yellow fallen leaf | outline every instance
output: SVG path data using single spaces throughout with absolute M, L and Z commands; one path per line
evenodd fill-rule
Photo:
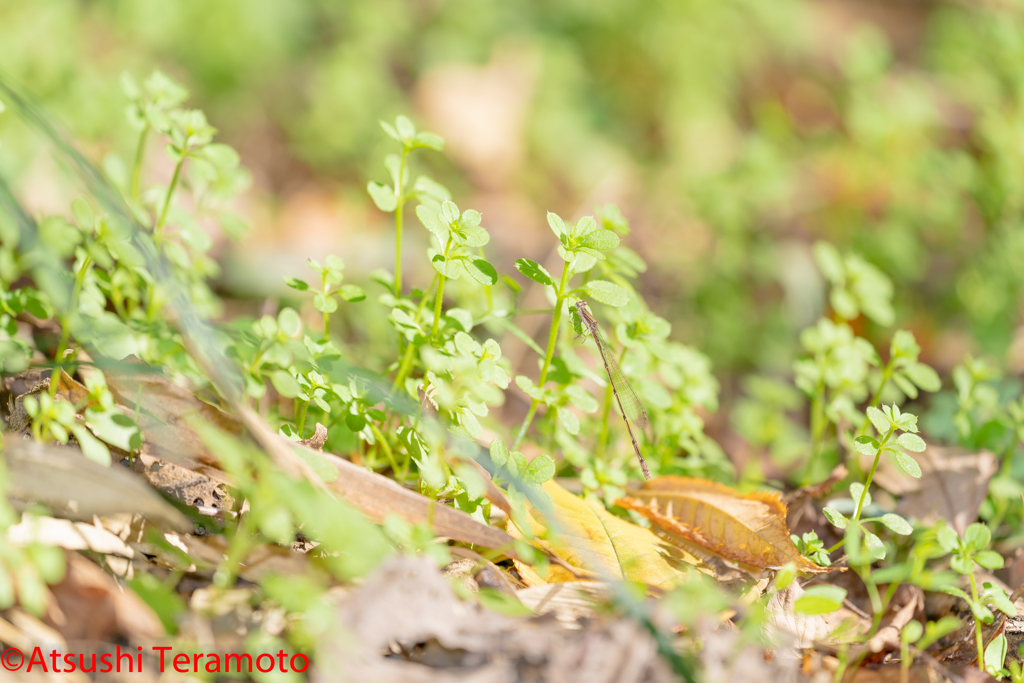
M 610 514 L 597 502 L 584 500 L 573 495 L 554 482 L 550 481 L 542 486 L 553 501 L 553 525 L 558 533 L 543 541 L 541 545 L 577 568 L 593 574 L 595 579 L 617 579 L 640 582 L 657 587 L 670 588 L 685 575 L 684 564 L 698 564 L 696 558 L 666 544 L 650 531 Z M 528 584 L 536 585 L 537 577 L 548 583 L 575 581 L 580 580 L 563 568 L 552 565 L 543 577 L 531 571 L 524 578 Z M 549 523 L 539 511 L 530 507 L 527 518 L 531 532 L 540 537 L 546 536 Z
M 684 548 L 703 560 L 711 559 L 702 550 L 729 561 L 752 573 L 765 569 L 774 569 L 791 562 L 802 572 L 824 572 L 832 569 L 814 564 L 802 556 L 791 540 L 786 523 L 786 507 L 777 495 L 768 493 L 741 494 L 716 482 L 676 476 L 664 476 L 646 482 L 643 488 L 620 500 L 616 504 L 639 513 L 651 520 L 660 536 Z

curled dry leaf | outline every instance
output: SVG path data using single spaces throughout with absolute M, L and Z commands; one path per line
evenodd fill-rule
M 33 503 L 44 503 L 57 515 L 69 519 L 90 521 L 94 517 L 126 512 L 140 514 L 149 519 L 161 521 L 177 531 L 192 532 L 194 527 L 189 520 L 131 472 L 120 466 L 105 467 L 85 458 L 79 449 L 69 446 L 46 445 L 18 438 L 7 438 L 4 443 L 4 454 L 9 474 L 8 495 L 14 507 L 22 509 Z
M 552 520 L 547 520 L 537 510 L 530 508 L 527 519 L 532 533 L 539 537 L 550 536 L 541 545 L 572 565 L 601 579 L 635 581 L 658 587 L 669 588 L 684 576 L 686 565 L 697 565 L 697 560 L 689 554 L 667 545 L 650 531 L 610 514 L 597 502 L 583 500 L 573 495 L 552 480 L 542 485 L 553 501 Z M 549 582 L 573 581 L 578 579 L 563 568 L 551 566 L 542 580 Z M 528 585 L 536 585 L 536 581 L 527 580 Z M 550 527 L 554 533 L 547 534 Z
M 777 495 L 768 493 L 740 494 L 716 482 L 675 476 L 664 476 L 646 482 L 643 488 L 616 502 L 620 506 L 635 511 L 651 520 L 659 535 L 703 560 L 711 555 L 728 561 L 756 576 L 764 569 L 776 569 L 791 562 L 802 572 L 823 572 L 831 569 L 816 565 L 802 556 L 791 540 L 786 523 L 786 507 Z

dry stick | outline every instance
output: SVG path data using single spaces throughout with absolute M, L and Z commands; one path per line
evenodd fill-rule
M 587 327 L 599 350 L 611 385 L 629 434 L 633 446 L 646 480 L 651 478 L 648 467 L 635 438 L 630 425 L 632 420 L 641 430 L 647 425 L 648 417 L 638 397 L 614 357 L 609 354 L 611 347 L 601 332 L 598 323 L 589 310 L 585 301 L 580 300 L 575 305 L 582 321 Z

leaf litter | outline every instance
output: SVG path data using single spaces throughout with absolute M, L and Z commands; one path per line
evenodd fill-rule
M 489 551 L 502 565 L 465 548 L 472 556 L 452 563 L 446 580 L 434 562 L 397 555 L 360 586 L 331 593 L 342 640 L 319 643 L 320 666 L 313 678 L 323 678 L 334 663 L 356 680 L 512 680 L 527 666 L 541 680 L 676 681 L 648 630 L 616 608 L 614 582 L 626 581 L 647 586 L 651 599 L 698 576 L 758 594 L 766 591 L 766 578 L 788 564 L 813 576 L 829 571 L 804 559 L 789 538 L 786 506 L 775 493 L 741 494 L 713 482 L 676 477 L 654 479 L 616 502 L 651 523 L 650 530 L 614 515 L 550 482 L 543 486 L 554 506 L 545 514 L 530 505 L 523 530 L 508 521 L 508 534 L 425 498 L 392 481 L 323 451 L 325 437 L 318 431 L 310 442 L 300 444 L 261 434 L 312 463 L 318 459 L 336 473 L 322 484 L 379 524 L 394 516 L 413 524 L 430 524 L 435 536 Z M 224 486 L 232 480 L 202 438 L 182 417 L 208 416 L 237 435 L 243 425 L 158 375 L 141 371 L 131 376 L 145 378 L 144 400 L 124 406 L 153 416 L 144 428 L 145 443 L 165 437 L 168 423 L 186 431 L 168 447 L 144 449 L 134 461 L 135 476 L 123 468 L 104 468 L 82 457 L 74 446 L 46 447 L 10 436 L 5 444 L 13 501 L 24 506 L 41 501 L 67 521 L 46 517 L 11 528 L 11 542 L 41 541 L 68 549 L 66 579 L 52 589 L 54 608 L 49 618 L 61 634 L 98 642 L 115 636 L 150 643 L 162 637 L 164 627 L 148 605 L 113 587 L 109 575 L 73 551 L 86 549 L 114 565 L 140 563 L 189 576 L 193 605 L 220 615 L 210 622 L 194 612 L 179 624 L 183 630 L 210 629 L 227 644 L 229 632 L 253 623 L 258 613 L 244 606 L 251 590 L 211 594 L 207 588 L 229 549 L 199 534 L 196 525 L 153 493 L 152 487 L 202 515 L 233 508 Z M 862 612 L 845 608 L 827 619 L 793 609 L 805 590 L 796 582 L 768 599 L 764 630 L 774 649 L 765 651 L 735 634 L 727 610 L 718 621 L 674 626 L 679 635 L 702 641 L 701 666 L 716 680 L 748 680 L 751 675 L 778 680 L 830 680 L 836 644 L 831 635 L 842 617 L 868 627 Z M 920 591 L 898 601 L 867 646 L 877 663 L 856 673 L 855 681 L 890 681 L 894 665 L 884 663 L 899 651 L 899 629 L 912 619 L 928 618 Z M 256 585 L 268 576 L 304 575 L 312 545 L 299 550 L 264 546 L 247 555 L 240 577 Z M 950 457 L 923 471 L 954 478 L 975 466 L 974 486 L 987 484 L 984 453 L 973 459 Z M 970 672 L 972 639 L 961 632 L 940 640 L 949 664 Z M 961 680 L 954 669 L 932 659 L 918 661 L 909 673 L 924 680 Z M 511 602 L 461 599 L 450 583 L 460 571 L 468 594 L 504 593 Z M 838 476 L 815 488 L 795 492 L 789 499 L 803 506 L 824 494 Z M 98 598 L 104 607 L 89 624 L 67 619 Z M 548 554 L 545 562 L 520 558 L 523 541 Z M 1024 640 L 1014 618 L 999 626 L 1016 644 Z M 10 627 L 19 634 L 33 619 L 20 611 Z M 166 543 L 154 544 L 152 532 L 162 528 Z M 895 489 L 895 479 L 882 475 L 879 484 Z M 32 486 L 42 480 L 38 468 L 47 468 L 46 487 Z M 957 613 L 955 599 L 945 604 L 946 613 Z M 65 380 L 61 396 L 77 388 Z M 116 522 L 126 512 L 137 521 Z M 171 420 L 175 408 L 185 413 Z

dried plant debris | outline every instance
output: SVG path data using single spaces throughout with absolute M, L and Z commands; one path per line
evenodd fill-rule
M 566 630 L 553 618 L 507 618 L 458 599 L 436 568 L 428 560 L 399 557 L 388 562 L 364 585 L 341 601 L 336 612 L 342 635 L 323 645 L 318 681 L 336 681 L 340 671 L 351 681 L 392 680 L 437 683 L 448 681 L 502 682 L 515 680 L 586 681 L 617 683 L 676 681 L 665 662 L 658 656 L 656 644 L 638 624 L 625 618 L 595 620 L 582 630 Z

